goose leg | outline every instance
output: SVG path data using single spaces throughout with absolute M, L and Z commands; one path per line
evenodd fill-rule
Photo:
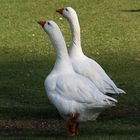
M 79 123 L 76 123 L 75 132 L 76 135 L 80 134 L 79 133 Z
M 68 119 L 67 124 L 68 129 L 67 136 L 73 136 L 77 135 L 77 131 L 78 133 L 77 129 L 78 131 L 78 126 L 80 126 L 76 124 L 78 123 L 76 122 L 78 117 L 79 117 L 80 114 L 78 113 L 76 113 Z

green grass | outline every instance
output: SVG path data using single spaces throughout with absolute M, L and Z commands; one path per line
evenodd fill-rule
M 0 3 L 0 50 L 0 123 L 0 139 L 41 139 L 65 139 L 64 132 L 65 134 L 65 129 L 64 124 L 59 126 L 59 122 L 62 121 L 54 107 L 48 101 L 44 88 L 44 79 L 51 70 L 55 60 L 55 54 L 48 37 L 37 23 L 38 20 L 43 19 L 51 19 L 57 22 L 61 29 L 68 45 L 70 42 L 70 36 L 69 27 L 65 19 L 59 20 L 60 16 L 54 11 L 58 8 L 66 6 L 71 6 L 76 9 L 79 17 L 81 28 L 82 47 L 86 55 L 96 60 L 106 71 L 118 86 L 126 91 L 128 95 L 123 95 L 116 97 L 120 103 L 114 108 L 109 109 L 103 112 L 97 121 L 92 123 L 85 123 L 81 124 L 81 131 L 80 136 L 71 139 L 84 139 L 105 140 L 112 139 L 116 140 L 120 139 L 125 140 L 135 140 L 140 139 L 140 58 L 140 10 L 138 11 L 140 3 L 140 0 L 107 0 L 98 1 L 100 0 L 70 0 L 72 1 L 64 0 L 59 1 L 51 0 L 1 0 Z M 36 122 L 40 123 L 45 122 L 50 123 L 51 119 L 58 120 L 58 125 L 52 128 L 36 125 Z M 25 123 L 24 128 L 19 128 L 19 124 L 14 123 L 18 121 Z M 33 121 L 32 126 L 28 125 L 28 121 Z M 28 127 L 26 129 L 26 122 Z

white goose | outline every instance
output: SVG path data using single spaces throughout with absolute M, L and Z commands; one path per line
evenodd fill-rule
M 120 93 L 124 93 L 126 92 L 119 88 L 117 88 L 117 87 L 114 83 L 105 72 L 101 66 L 94 60 L 91 59 L 84 55 L 84 54 L 81 47 L 80 32 L 80 27 L 77 15 L 74 9 L 70 7 L 64 7 L 66 8 L 62 8 L 55 11 L 58 12 L 64 16 L 67 20 L 70 26 L 71 32 L 72 37 L 71 44 L 69 52 L 69 54 L 74 70 L 78 73 L 84 76 L 85 76 L 91 80 L 97 86 L 99 90 L 105 94 L 107 93 L 116 94 Z
M 62 117 L 68 121 L 68 136 L 73 136 L 77 134 L 78 134 L 78 122 L 83 121 L 91 120 L 96 119 L 96 118 L 102 110 L 108 107 L 114 106 L 117 101 L 117 100 L 101 93 L 91 81 L 87 78 L 78 74 L 74 71 L 70 60 L 69 57 L 64 39 L 60 30 L 56 23 L 52 21 L 39 21 L 38 23 L 40 24 L 48 35 L 56 52 L 57 56 L 56 59 L 55 64 L 51 72 L 47 77 L 45 81 L 45 87 L 48 97 L 50 101 L 57 109 Z

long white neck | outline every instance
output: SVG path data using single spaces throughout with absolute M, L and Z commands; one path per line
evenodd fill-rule
M 70 26 L 71 34 L 71 44 L 69 52 L 69 55 L 71 56 L 75 55 L 73 56 L 78 56 L 79 53 L 79 55 L 83 54 L 81 46 L 81 40 L 80 31 L 80 27 L 77 15 L 76 14 L 73 18 L 69 19 L 68 20 Z
M 73 68 L 69 58 L 68 52 L 66 46 L 65 41 L 63 37 L 61 32 L 58 30 L 57 32 L 52 35 L 49 35 L 51 41 L 54 48 L 56 52 L 57 57 L 55 63 L 53 71 L 54 70 L 62 72 L 73 71 Z

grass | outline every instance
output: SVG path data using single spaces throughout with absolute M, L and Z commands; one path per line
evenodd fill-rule
M 1 0 L 0 9 L 0 31 L 1 35 L 0 40 L 0 131 L 0 139 L 41 139 L 65 139 L 64 132 L 65 132 L 65 128 L 64 124 L 56 110 L 49 102 L 46 96 L 43 83 L 45 78 L 52 68 L 55 60 L 55 55 L 48 37 L 37 23 L 38 20 L 43 19 L 51 19 L 57 22 L 61 29 L 66 39 L 67 45 L 69 45 L 70 39 L 69 27 L 65 20 L 60 20 L 60 16 L 54 11 L 58 8 L 66 6 L 71 6 L 76 9 L 79 17 L 81 28 L 82 47 L 86 55 L 96 60 L 106 71 L 116 84 L 127 92 L 127 95 L 123 95 L 116 97 L 119 101 L 119 104 L 114 108 L 109 109 L 103 112 L 96 122 L 92 123 L 89 122 L 81 124 L 81 132 L 80 136 L 71 139 L 88 139 L 107 140 L 109 139 L 136 140 L 140 138 L 140 85 L 140 25 L 140 14 L 139 10 L 140 1 L 136 0 L 131 1 L 129 0 L 104 0 L 100 1 L 96 0 L 80 0 L 82 1 L 74 0 L 61 0 L 61 2 L 53 0 L 49 1 L 45 0 Z

